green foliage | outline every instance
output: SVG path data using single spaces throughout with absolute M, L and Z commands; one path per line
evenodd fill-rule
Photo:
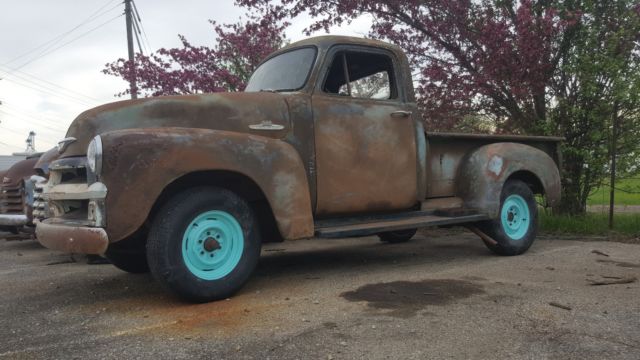
M 579 24 L 566 34 L 565 51 L 550 87 L 550 100 L 555 106 L 551 107 L 549 119 L 551 132 L 563 134 L 566 139 L 563 148 L 564 165 L 563 172 L 563 200 L 559 210 L 563 213 L 576 214 L 585 213 L 587 200 L 593 189 L 602 183 L 609 172 L 611 150 L 618 154 L 619 167 L 625 175 L 637 171 L 640 130 L 640 60 L 638 56 L 640 35 L 640 19 L 637 2 L 629 0 L 616 0 L 608 1 L 588 0 L 584 1 L 560 1 L 565 11 L 581 11 L 582 15 Z M 618 136 L 618 145 L 612 149 L 612 136 L 615 123 Z
M 613 232 L 609 231 L 608 226 L 608 215 L 599 213 L 588 213 L 584 215 L 575 216 L 565 215 L 555 215 L 545 212 L 541 212 L 539 219 L 541 232 L 549 234 L 567 234 L 590 235 L 609 235 L 614 234 L 632 237 L 636 237 L 640 236 L 640 214 L 636 213 L 632 214 L 615 214 L 614 221 L 614 228 Z
M 636 205 L 640 206 L 640 178 L 633 179 L 626 179 L 621 181 L 616 184 L 616 190 L 614 199 L 616 205 Z M 608 185 L 604 185 L 597 188 L 589 197 L 587 201 L 587 205 L 609 205 L 609 195 L 610 189 Z

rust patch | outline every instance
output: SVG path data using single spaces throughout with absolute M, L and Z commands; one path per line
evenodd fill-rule
M 89 314 L 108 312 L 122 317 L 122 321 L 116 322 L 115 326 L 106 330 L 112 336 L 128 336 L 132 335 L 149 336 L 165 335 L 170 337 L 201 338 L 208 338 L 212 336 L 233 336 L 245 331 L 249 327 L 263 326 L 267 329 L 273 325 L 267 323 L 268 316 L 274 310 L 278 310 L 283 304 L 256 302 L 250 296 L 243 295 L 226 300 L 202 304 L 187 304 L 163 296 L 153 297 L 148 296 L 94 303 L 84 308 Z
M 264 137 L 224 131 L 198 129 L 164 128 L 160 129 L 138 129 L 115 131 L 103 134 L 104 159 L 103 180 L 109 190 L 106 200 L 108 209 L 118 209 L 108 213 L 107 232 L 111 241 L 116 242 L 131 234 L 142 225 L 155 201 L 167 185 L 185 175 L 194 172 L 212 170 L 224 170 L 241 174 L 253 180 L 263 192 L 270 205 L 283 238 L 292 239 L 313 236 L 313 225 L 308 184 L 302 161 L 293 147 L 285 142 Z
M 317 171 L 317 201 L 316 210 L 318 215 L 329 215 L 364 212 L 397 210 L 410 208 L 418 202 L 417 163 L 417 153 L 415 137 L 416 128 L 412 121 L 392 120 L 389 115 L 403 106 L 399 103 L 389 103 L 372 100 L 362 100 L 356 101 L 348 97 L 344 98 L 322 94 L 313 96 L 314 122 Z
M 484 293 L 483 286 L 469 281 L 450 279 L 430 279 L 415 282 L 407 281 L 398 281 L 386 283 L 378 283 L 365 285 L 353 291 L 344 293 L 340 295 L 347 300 L 354 302 L 366 301 L 371 308 L 391 311 L 385 315 L 404 318 L 415 316 L 418 311 L 430 305 L 446 305 L 457 300 Z
M 45 222 L 38 223 L 36 230 L 36 234 L 39 242 L 44 246 L 50 249 L 62 251 L 68 253 L 95 254 L 104 254 L 108 245 L 108 239 L 105 231 L 101 228 L 94 228 L 82 226 L 74 226 L 56 225 L 50 220 L 45 220 Z

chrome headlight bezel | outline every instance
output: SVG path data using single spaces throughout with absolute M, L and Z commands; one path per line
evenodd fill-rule
M 103 152 L 102 147 L 102 143 L 100 135 L 96 135 L 89 144 L 87 148 L 87 165 L 91 172 L 92 172 L 98 176 L 100 175 L 102 168 L 102 158 Z

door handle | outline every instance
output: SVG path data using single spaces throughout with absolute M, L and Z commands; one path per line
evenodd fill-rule
M 391 113 L 391 117 L 396 118 L 406 118 L 411 116 L 413 112 L 409 111 L 395 111 Z
M 284 126 L 279 124 L 274 124 L 270 121 L 263 121 L 262 123 L 249 125 L 249 128 L 255 130 L 260 130 L 275 131 L 284 129 Z

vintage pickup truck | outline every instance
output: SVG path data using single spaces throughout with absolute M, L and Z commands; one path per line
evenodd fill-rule
M 116 267 L 131 272 L 151 271 L 155 279 L 171 291 L 190 301 L 207 301 L 229 297 L 245 283 L 257 265 L 262 242 L 320 237 L 346 237 L 376 234 L 387 243 L 407 241 L 422 227 L 464 225 L 479 235 L 493 252 L 504 256 L 524 253 L 536 238 L 538 206 L 533 194 L 540 194 L 548 206 L 558 202 L 560 194 L 558 137 L 499 136 L 426 132 L 416 106 L 408 60 L 398 47 L 381 42 L 357 38 L 326 36 L 296 42 L 267 57 L 252 75 L 245 92 L 161 97 L 117 102 L 88 110 L 77 117 L 59 145 L 59 159 L 50 163 L 50 178 L 42 193 L 50 208 L 49 218 L 37 224 L 37 237 L 45 247 L 76 253 L 105 254 Z
M 8 231 L 16 234 L 21 231 L 33 232 L 33 213 L 34 187 L 36 183 L 40 183 L 46 181 L 45 177 L 39 176 L 35 165 L 41 160 L 43 153 L 36 153 L 15 164 L 0 176 L 0 231 Z

